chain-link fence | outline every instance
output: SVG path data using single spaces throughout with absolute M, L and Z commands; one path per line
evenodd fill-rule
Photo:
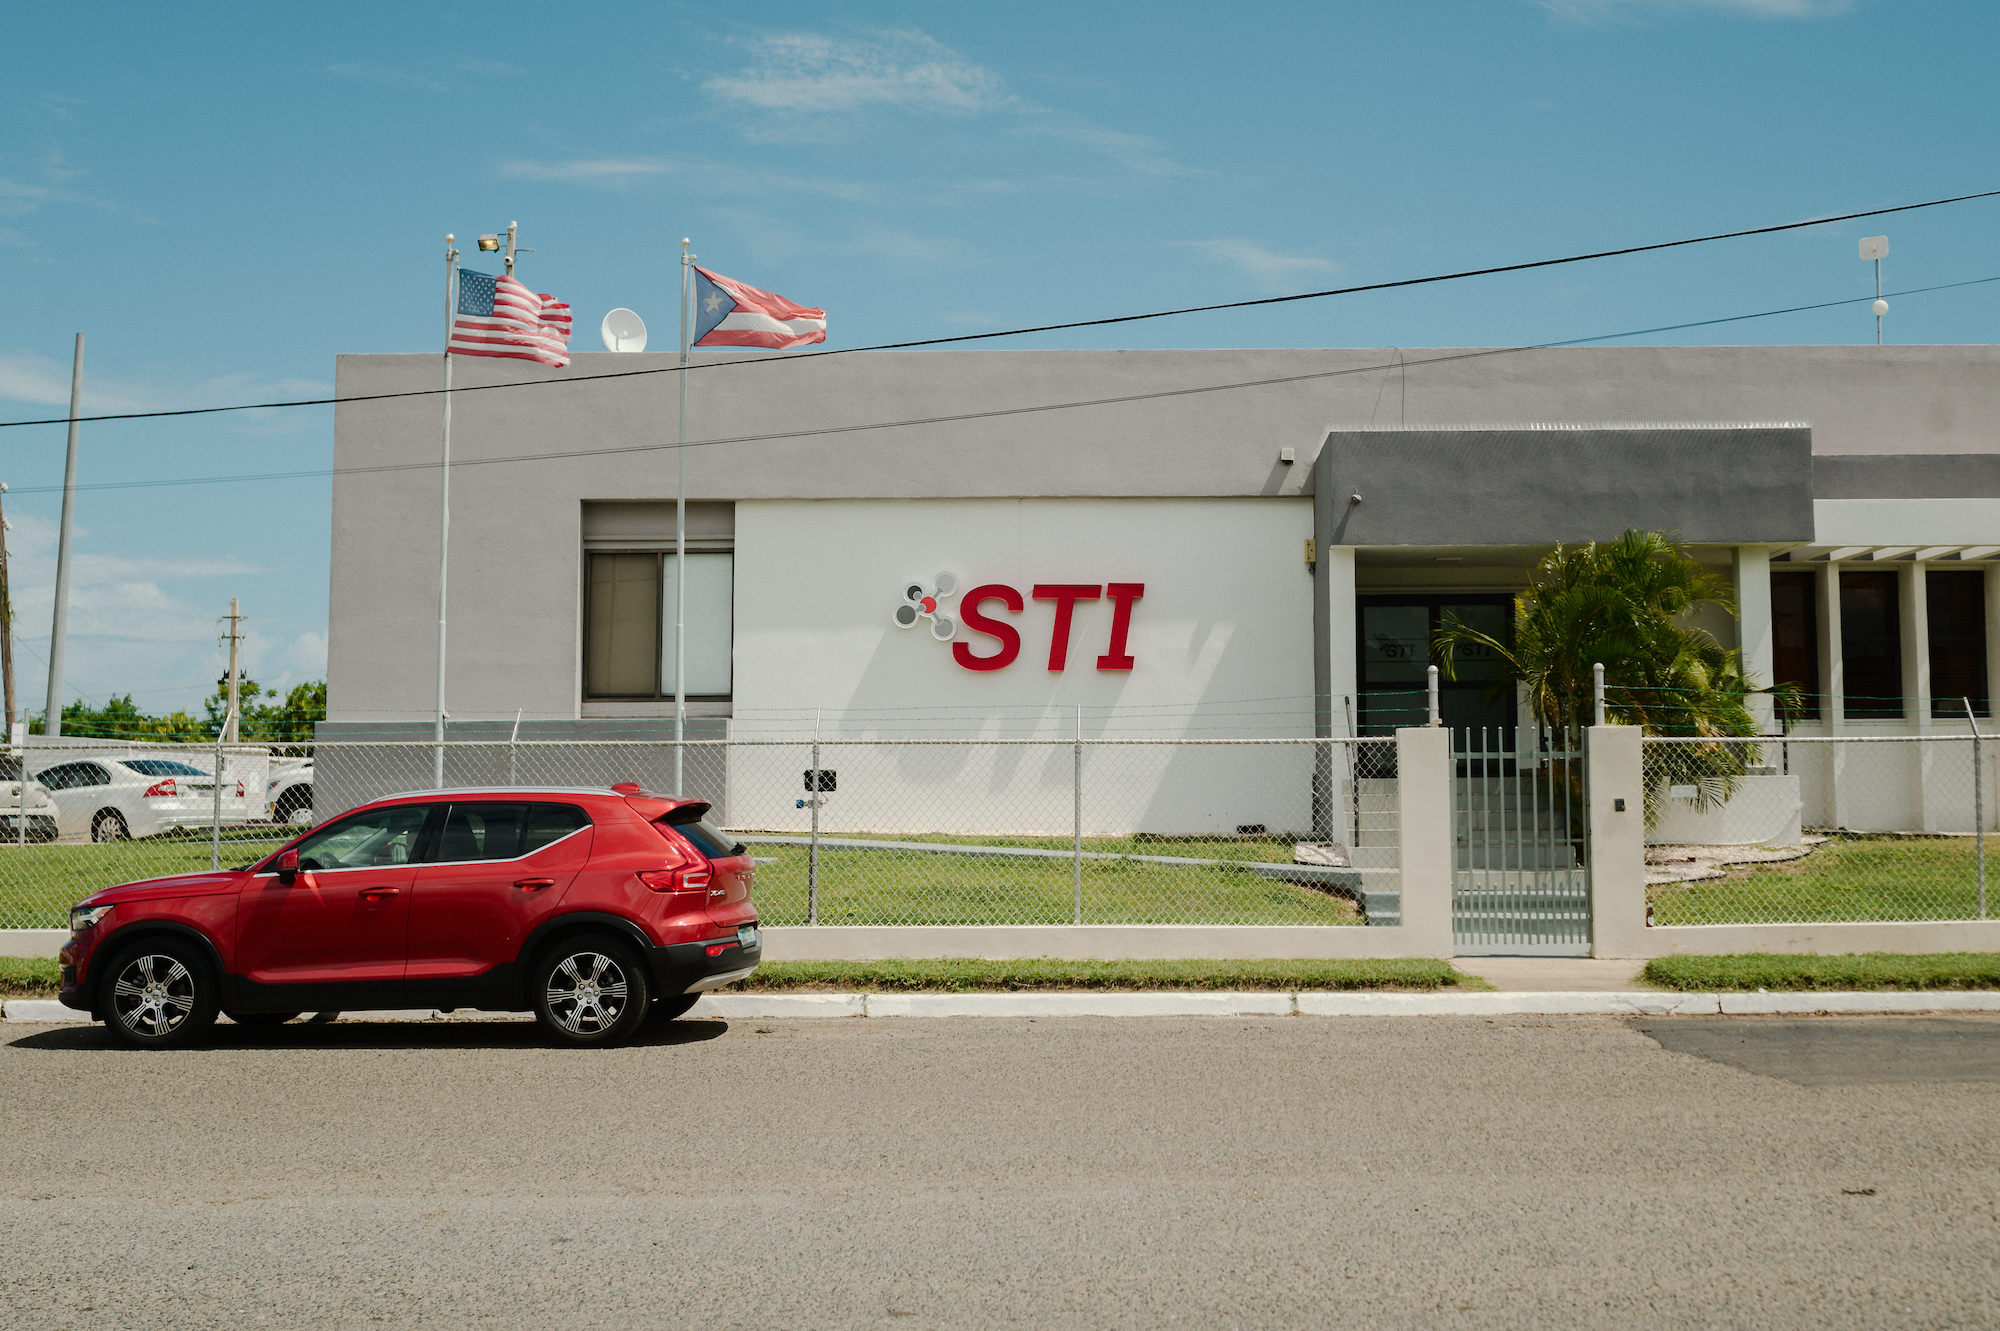
M 444 787 L 541 785 L 606 786 L 623 781 L 707 799 L 757 860 L 756 897 L 762 919 L 771 925 L 1168 924 L 1392 925 L 1400 921 L 1398 800 L 1394 740 L 836 740 L 447 742 L 441 753 Z M 64 811 L 55 840 L 0 842 L 0 927 L 59 927 L 75 900 L 115 883 L 249 862 L 285 843 L 306 822 L 322 822 L 374 797 L 437 786 L 439 747 L 423 742 L 320 742 L 308 751 L 266 756 L 266 771 L 233 803 L 235 770 L 224 757 L 226 799 L 212 821 L 109 839 L 92 800 L 159 800 L 133 791 L 115 755 L 89 759 L 116 779 L 108 786 L 51 792 Z M 212 752 L 174 745 L 187 763 L 213 771 Z M 29 772 L 45 772 L 53 759 L 35 752 Z
M 2000 775 L 2000 742 L 1966 734 L 1711 738 L 1649 737 L 1644 741 L 1648 919 L 1655 925 L 1980 919 L 1989 915 L 1988 842 L 1996 823 L 1996 777 Z

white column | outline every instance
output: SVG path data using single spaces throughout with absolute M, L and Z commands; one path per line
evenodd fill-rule
M 1829 734 L 1838 735 L 1844 730 L 1845 691 L 1839 580 L 1842 565 L 1830 561 L 1823 568 L 1819 582 L 1819 635 L 1822 716 Z M 1841 745 L 1829 745 L 1827 759 L 1821 769 L 1828 786 L 1824 806 L 1833 827 L 1845 826 L 1843 801 L 1845 758 Z
M 1931 687 L 1925 564 L 1912 561 L 1897 567 L 1902 684 L 1905 719 L 1916 732 L 1929 731 L 1931 716 Z
M 1841 625 L 1839 579 L 1842 565 L 1830 562 L 1820 568 L 1817 584 L 1818 598 L 1819 678 L 1822 718 L 1833 733 L 1842 729 L 1844 706 L 1844 663 L 1841 646 Z
M 1645 835 L 1643 755 L 1640 731 L 1632 726 L 1592 726 L 1587 733 L 1590 889 L 1593 957 L 1642 957 L 1654 954 L 1647 935 L 1644 855 Z
M 1745 673 L 1755 687 L 1766 688 L 1773 682 L 1775 666 L 1771 608 L 1770 552 L 1765 546 L 1739 546 L 1735 548 L 1733 569 L 1738 613 L 1738 648 Z M 1747 705 L 1761 732 L 1769 733 L 1776 730 L 1773 701 L 1767 693 L 1750 697 Z
M 1452 764 L 1448 732 L 1443 728 L 1420 727 L 1397 730 L 1399 852 L 1402 946 L 1405 955 L 1448 958 L 1454 954 L 1454 837 Z
M 1921 734 L 1931 730 L 1931 686 L 1925 565 L 1914 561 L 1897 567 L 1901 672 L 1905 724 L 1910 731 Z M 1900 766 L 1911 792 L 1910 813 L 1913 828 L 1931 830 L 1928 813 L 1933 761 L 1930 744 L 1893 745 L 1896 750 L 1907 750 Z
M 1354 733 L 1349 720 L 1350 707 L 1358 720 L 1358 609 L 1356 595 L 1356 548 L 1344 546 L 1329 546 L 1318 552 L 1322 582 L 1318 590 L 1326 599 L 1330 734 L 1339 738 Z

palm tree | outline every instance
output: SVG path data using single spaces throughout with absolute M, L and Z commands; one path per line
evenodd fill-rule
M 1671 760 L 1648 764 L 1646 787 L 1649 824 L 1667 784 L 1694 784 L 1700 808 L 1720 807 L 1734 791 L 1737 777 L 1761 758 L 1757 746 L 1720 741 L 1759 733 L 1744 699 L 1760 690 L 1746 677 L 1737 652 L 1722 647 L 1708 631 L 1686 621 L 1704 607 L 1735 614 L 1736 607 L 1729 581 L 1699 565 L 1680 542 L 1663 533 L 1629 530 L 1613 542 L 1557 547 L 1538 563 L 1529 586 L 1515 597 L 1513 642 L 1507 643 L 1451 617 L 1438 629 L 1432 649 L 1442 672 L 1455 678 L 1456 651 L 1475 644 L 1501 662 L 1504 672 L 1494 691 L 1525 684 L 1529 709 L 1540 724 L 1565 734 L 1591 723 L 1594 705 L 1594 665 L 1605 667 L 1607 721 L 1641 726 L 1648 734 L 1698 737 L 1716 742 L 1672 746 Z M 1771 689 L 1790 710 L 1791 692 Z

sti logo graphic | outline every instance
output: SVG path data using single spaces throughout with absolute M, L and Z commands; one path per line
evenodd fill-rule
M 971 588 L 960 601 L 960 619 L 967 630 L 992 638 L 998 647 L 988 655 L 978 655 L 969 641 L 954 641 L 961 623 L 940 612 L 941 601 L 955 593 L 958 583 L 953 574 L 939 573 L 930 591 L 914 581 L 905 586 L 904 603 L 894 610 L 894 623 L 906 630 L 929 618 L 934 639 L 952 642 L 952 658 L 962 668 L 978 672 L 1001 670 L 1016 660 L 1023 644 L 1020 632 L 1013 622 L 982 613 L 982 605 L 997 600 L 1009 615 L 1020 615 L 1026 604 L 1019 590 L 1004 584 L 985 584 Z M 1107 584 L 1034 584 L 1028 599 L 1054 603 L 1047 670 L 1064 672 L 1076 603 L 1108 598 L 1112 603 L 1112 620 L 1106 651 L 1095 659 L 1099 671 L 1128 671 L 1135 667 L 1127 646 L 1133 605 L 1144 596 L 1145 584 L 1116 582 Z

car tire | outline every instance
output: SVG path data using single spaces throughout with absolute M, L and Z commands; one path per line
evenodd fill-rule
M 264 1012 L 225 1013 L 233 1023 L 249 1028 L 268 1029 L 282 1025 L 300 1016 L 300 1012 Z
M 618 938 L 603 934 L 584 934 L 561 941 L 547 951 L 533 970 L 529 998 L 537 1020 L 559 1043 L 584 1047 L 612 1045 L 628 1037 L 644 1020 L 650 1005 L 651 986 L 634 949 Z
M 153 1049 L 182 1048 L 206 1036 L 219 1014 L 219 983 L 200 949 L 187 939 L 169 937 L 152 940 L 126 948 L 114 956 L 100 980 L 98 1009 L 113 1036 L 128 1047 Z
M 309 815 L 312 803 L 312 790 L 310 785 L 292 787 L 281 794 L 273 810 L 271 821 L 276 824 L 289 825 L 302 809 Z
M 94 815 L 91 825 L 91 837 L 93 842 L 100 843 L 131 840 L 130 831 L 123 814 L 115 809 L 104 809 Z
M 701 996 L 698 992 L 678 995 L 663 995 L 653 1000 L 646 1019 L 649 1023 L 662 1024 L 673 1021 L 686 1014 Z

